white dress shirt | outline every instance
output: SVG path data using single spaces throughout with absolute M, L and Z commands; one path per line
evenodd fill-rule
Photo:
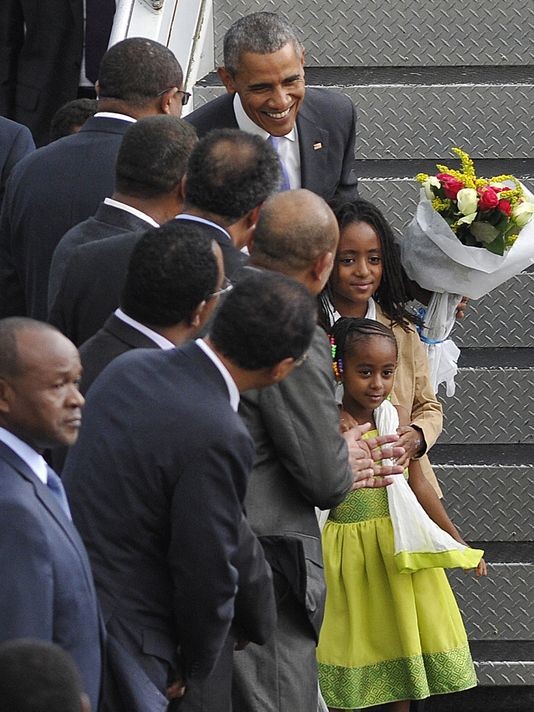
M 117 308 L 114 313 L 117 318 L 142 333 L 155 343 L 160 349 L 167 350 L 175 347 L 175 344 L 160 334 L 154 331 L 145 325 L 132 318 L 126 314 L 119 308 Z
M 293 129 L 286 135 L 282 137 L 279 143 L 278 150 L 280 159 L 283 163 L 287 173 L 291 189 L 301 188 L 301 163 L 297 129 L 296 124 Z M 233 107 L 239 129 L 256 135 L 265 140 L 268 140 L 270 134 L 260 127 L 255 124 L 247 115 L 242 105 L 239 95 L 235 92 L 233 102 Z
M 133 215 L 141 219 L 146 222 L 150 225 L 154 227 L 161 227 L 152 217 L 145 213 L 135 208 L 120 201 L 118 201 L 110 197 L 106 197 L 103 202 L 107 205 L 120 209 Z
M 224 379 L 228 389 L 231 408 L 237 413 L 239 407 L 240 397 L 238 389 L 236 384 L 228 370 L 217 355 L 204 340 L 199 338 L 195 340 L 195 342 L 211 360 L 217 368 Z

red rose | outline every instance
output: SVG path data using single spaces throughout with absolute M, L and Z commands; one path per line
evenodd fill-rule
M 482 211 L 488 211 L 497 207 L 499 201 L 498 196 L 494 189 L 490 187 L 486 187 L 478 191 L 479 193 L 479 209 Z
M 501 199 L 498 203 L 498 209 L 510 218 L 512 211 L 512 207 L 509 201 L 505 199 Z
M 446 197 L 452 200 L 455 200 L 459 191 L 464 188 L 464 183 L 460 180 L 449 174 L 441 173 L 436 176 L 440 181 L 444 190 Z

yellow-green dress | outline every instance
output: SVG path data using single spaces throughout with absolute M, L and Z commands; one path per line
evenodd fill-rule
M 443 569 L 425 569 L 412 574 L 399 574 L 394 561 L 393 533 L 385 488 L 357 490 L 349 494 L 343 503 L 331 511 L 323 531 L 323 546 L 327 592 L 325 614 L 317 651 L 321 692 L 328 707 L 352 710 L 399 700 L 422 699 L 432 695 L 464 690 L 476 686 L 476 677 L 460 612 Z

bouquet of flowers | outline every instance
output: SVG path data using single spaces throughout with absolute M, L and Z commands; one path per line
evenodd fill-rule
M 416 177 L 422 184 L 420 199 L 416 214 L 400 244 L 402 262 L 408 276 L 424 289 L 433 293 L 423 318 L 425 324 L 420 336 L 427 347 L 431 376 L 436 390 L 440 383 L 447 383 L 447 395 L 454 394 L 454 378 L 459 350 L 448 337 L 454 324 L 456 307 L 462 296 L 477 299 L 528 267 L 534 260 L 534 196 L 513 176 L 503 175 L 488 179 L 477 177 L 472 160 L 464 151 L 454 147 L 453 152 L 460 158 L 461 170 L 454 170 L 442 165 L 437 166 L 439 173 L 435 176 L 420 174 Z

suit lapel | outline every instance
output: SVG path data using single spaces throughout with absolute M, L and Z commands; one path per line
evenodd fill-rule
M 301 187 L 321 195 L 323 191 L 326 162 L 329 146 L 329 131 L 318 126 L 304 104 L 297 117 L 297 123 L 301 165 Z
M 32 485 L 35 496 L 63 531 L 74 547 L 83 562 L 88 584 L 92 585 L 87 575 L 88 560 L 86 552 L 80 537 L 72 522 L 68 519 L 53 495 L 45 484 L 43 484 L 21 458 L 10 448 L 2 442 L 0 442 L 0 458 L 3 458 L 11 468 Z
M 130 325 L 124 322 L 113 314 L 112 314 L 105 323 L 103 328 L 109 332 L 114 337 L 132 348 L 157 348 L 157 344 L 147 336 Z

